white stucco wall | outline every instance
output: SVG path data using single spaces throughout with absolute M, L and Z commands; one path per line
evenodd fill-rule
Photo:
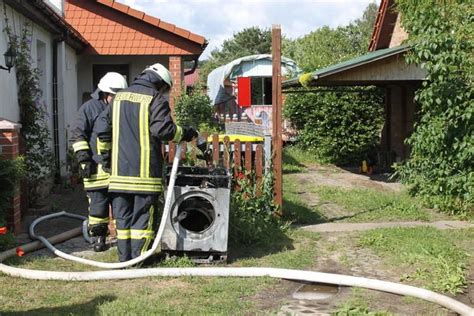
M 0 116 L 14 122 L 19 122 L 19 109 L 17 99 L 17 88 L 14 67 L 10 73 L 4 70 L 0 70 Z M 6 33 L 2 31 L 5 27 L 3 1 L 0 1 L 0 65 L 5 66 L 3 55 L 7 50 L 8 46 L 8 41 Z M 18 17 L 18 14 L 7 6 L 7 15 L 12 18 L 12 14 Z
M 14 29 L 19 36 L 22 28 L 28 22 L 32 26 L 31 58 L 32 66 L 41 69 L 39 84 L 42 94 L 41 101 L 44 105 L 47 112 L 47 123 L 50 131 L 51 137 L 50 145 L 53 146 L 53 102 L 52 98 L 53 58 L 52 54 L 53 36 L 43 28 L 33 23 L 26 18 L 7 6 L 7 16 L 9 19 L 10 28 Z M 67 143 L 68 134 L 67 127 L 73 119 L 71 116 L 77 111 L 77 59 L 75 51 L 64 43 L 58 44 L 58 120 L 59 142 L 61 169 L 61 175 L 65 174 L 66 157 L 68 144 Z M 15 71 L 15 66 L 10 74 L 6 71 L 0 70 L 0 116 L 15 122 L 19 122 L 19 108 L 17 98 L 17 87 Z M 6 50 L 8 41 L 5 32 L 0 32 L 0 64 L 4 65 L 3 54 Z M 0 0 L 0 27 L 3 31 L 5 22 L 3 18 L 4 14 L 3 9 L 3 4 Z M 15 27 L 13 28 L 13 21 L 15 21 Z

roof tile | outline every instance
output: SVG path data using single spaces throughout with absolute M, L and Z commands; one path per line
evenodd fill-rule
M 147 15 L 145 15 L 143 19 L 143 21 L 144 21 L 155 26 L 158 26 L 160 22 L 160 19 Z
M 174 33 L 176 33 L 176 34 L 181 36 L 185 38 L 188 38 L 190 34 L 190 32 L 184 29 L 177 27 L 175 27 Z
M 158 26 L 161 28 L 165 29 L 166 31 L 173 32 L 176 27 L 174 24 L 172 24 L 165 22 L 161 20 L 160 21 L 160 22 Z
M 116 2 L 114 2 L 112 7 L 115 9 L 116 9 L 126 14 L 128 13 L 130 7 L 126 5 Z
M 91 53 L 102 55 L 165 55 L 169 54 L 194 55 L 201 53 L 203 48 L 196 47 L 195 43 L 201 44 L 206 41 L 203 37 L 171 24 L 124 5 L 111 0 L 96 0 L 92 1 L 74 0 L 67 0 L 65 13 L 67 21 L 80 32 L 91 45 Z M 160 38 L 162 33 L 152 30 L 148 25 L 153 25 L 155 29 L 165 30 L 185 39 L 190 38 L 190 45 L 183 49 L 175 47 L 174 40 Z M 128 11 L 128 19 L 120 12 Z M 146 25 L 149 31 L 144 31 L 141 25 Z
M 145 14 L 144 12 L 136 10 L 130 7 L 128 11 L 128 14 L 132 16 L 141 20 L 142 20 Z
M 114 2 L 113 0 L 97 0 L 98 2 L 108 6 L 112 6 Z

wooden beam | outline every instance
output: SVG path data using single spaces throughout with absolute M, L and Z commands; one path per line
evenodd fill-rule
M 274 184 L 274 202 L 279 208 L 279 214 L 283 215 L 282 181 L 282 102 L 282 94 L 281 59 L 281 25 L 273 25 L 272 28 L 272 117 L 272 121 L 273 160 Z

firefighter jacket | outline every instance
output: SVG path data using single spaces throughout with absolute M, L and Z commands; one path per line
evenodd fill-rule
M 167 98 L 158 91 L 155 84 L 161 79 L 151 72 L 147 71 L 137 78 L 130 87 L 117 93 L 111 106 L 104 111 L 96 124 L 95 129 L 101 143 L 111 143 L 111 155 L 105 155 L 110 157 L 111 173 L 109 185 L 109 192 L 114 192 L 140 194 L 156 194 L 162 191 L 163 157 L 161 147 L 162 141 L 171 141 L 179 142 L 182 137 L 182 128 L 174 123 L 171 116 L 171 112 Z
M 98 91 L 97 91 L 91 95 L 92 99 L 83 104 L 80 108 L 72 132 L 72 146 L 75 154 L 83 157 L 87 157 L 86 160 L 91 162 L 91 174 L 90 178 L 84 178 L 84 188 L 88 191 L 102 189 L 108 187 L 109 174 L 104 171 L 101 165 L 101 151 L 106 148 L 99 148 L 99 145 L 96 133 L 92 130 L 99 116 L 108 106 L 104 101 L 100 99 Z

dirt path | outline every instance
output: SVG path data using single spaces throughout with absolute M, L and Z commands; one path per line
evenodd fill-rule
M 319 259 L 311 270 L 318 271 L 364 277 L 395 282 L 399 282 L 402 275 L 407 272 L 393 266 L 386 266 L 381 258 L 369 249 L 360 247 L 356 244 L 357 232 L 377 228 L 406 227 L 416 227 L 422 225 L 427 225 L 441 229 L 458 229 L 474 227 L 473 223 L 458 221 L 446 221 L 446 216 L 434 213 L 432 218 L 439 221 L 433 222 L 342 223 L 329 223 L 301 226 L 300 229 L 321 233 L 321 240 L 318 244 Z M 454 315 L 456 314 L 432 303 L 387 293 L 362 289 L 353 289 L 345 287 L 339 287 L 336 294 L 326 299 L 313 300 L 299 299 L 297 295 L 288 295 L 286 303 L 281 307 L 279 315 L 330 315 L 345 302 L 359 298 L 369 304 L 371 310 L 378 311 L 384 310 L 396 315 Z M 313 165 L 308 168 L 306 172 L 287 175 L 288 180 L 297 184 L 298 194 L 308 207 L 323 209 L 325 217 L 332 218 L 342 217 L 348 215 L 347 211 L 335 203 L 322 202 L 312 188 L 322 186 L 349 189 L 370 189 L 387 193 L 400 193 L 403 189 L 403 185 L 389 181 L 387 175 L 376 175 L 369 177 L 365 175 L 358 174 L 356 170 L 346 170 L 332 166 L 325 166 Z M 472 304 L 473 285 L 471 280 L 470 285 L 465 295 L 458 295 L 458 299 L 467 304 Z M 288 284 L 286 290 L 290 289 L 294 291 L 298 291 L 298 285 Z M 474 272 L 471 268 L 471 279 Z

